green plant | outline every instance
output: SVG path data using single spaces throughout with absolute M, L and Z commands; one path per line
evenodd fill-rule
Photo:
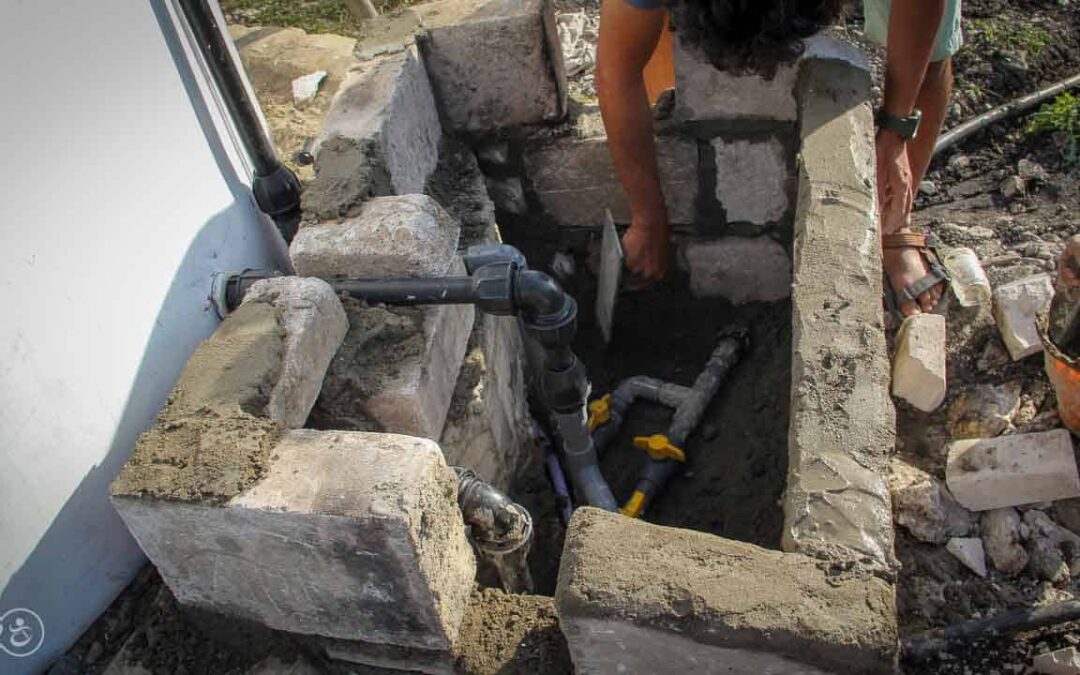
M 1026 127 L 1026 133 L 1033 134 L 1044 132 L 1060 132 L 1065 137 L 1065 146 L 1063 150 L 1064 159 L 1067 165 L 1071 166 L 1080 161 L 1080 99 L 1067 91 L 1058 96 L 1051 102 L 1043 104 L 1039 110 L 1031 116 Z
M 971 22 L 971 29 L 974 36 L 973 40 L 977 48 L 1008 53 L 1023 53 L 1030 57 L 1038 56 L 1051 41 L 1052 35 L 1050 31 L 1040 25 L 1011 21 L 1000 18 L 976 19 Z

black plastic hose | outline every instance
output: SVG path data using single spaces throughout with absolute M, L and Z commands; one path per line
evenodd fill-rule
M 981 639 L 1002 637 L 1072 621 L 1080 620 L 1080 601 L 1072 600 L 1042 607 L 1025 608 L 986 618 L 974 620 L 928 631 L 911 636 L 903 641 L 903 649 L 906 657 L 913 660 L 921 660 L 956 646 L 966 645 Z

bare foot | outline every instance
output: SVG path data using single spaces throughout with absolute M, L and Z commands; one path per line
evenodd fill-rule
M 887 248 L 883 250 L 883 267 L 900 302 L 899 309 L 905 317 L 920 313 L 930 313 L 937 304 L 944 291 L 943 283 L 938 283 L 919 296 L 916 301 L 904 300 L 898 295 L 902 289 L 924 277 L 929 271 L 929 266 L 919 249 L 913 247 Z M 903 233 L 910 232 L 910 228 L 901 228 L 898 232 Z

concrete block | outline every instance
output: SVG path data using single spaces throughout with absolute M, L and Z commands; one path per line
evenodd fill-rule
M 527 458 L 530 445 L 523 344 L 517 320 L 513 318 L 484 315 L 476 321 L 467 352 L 454 392 L 440 444 L 449 464 L 472 468 L 482 479 L 506 491 Z
M 680 247 L 680 264 L 690 275 L 690 289 L 695 297 L 723 297 L 735 304 L 757 301 L 768 302 L 783 299 L 791 295 L 791 261 L 783 246 L 768 236 L 752 237 L 728 237 L 712 240 L 690 240 Z
M 304 209 L 321 218 L 332 218 L 350 214 L 363 200 L 373 196 L 420 193 L 437 163 L 441 130 L 427 75 L 413 47 L 400 52 L 356 65 L 335 94 L 318 139 L 315 154 L 315 178 L 304 191 Z
M 993 291 L 993 313 L 1000 332 L 1011 357 L 1015 361 L 1043 351 L 1043 347 L 1036 325 L 1036 315 L 1048 308 L 1054 295 L 1053 284 L 1050 275 L 1040 274 L 998 287 Z
M 327 657 L 345 666 L 344 672 L 352 672 L 349 666 L 358 665 L 377 670 L 377 672 L 392 671 L 404 671 L 429 675 L 454 675 L 453 656 L 450 649 L 424 649 L 415 647 L 372 643 L 356 641 L 324 640 L 321 646 Z
M 243 304 L 263 303 L 271 305 L 278 314 L 278 322 L 283 331 L 282 358 L 278 378 L 270 392 L 266 408 L 268 416 L 290 428 L 298 428 L 303 426 L 319 394 L 329 364 L 343 340 L 348 328 L 346 316 L 339 300 L 331 287 L 321 279 L 290 276 L 262 280 L 253 285 L 246 295 Z
M 290 254 L 298 274 L 328 278 L 436 277 L 448 275 L 457 260 L 456 252 L 460 235 L 460 225 L 431 197 L 421 194 L 373 198 L 363 204 L 356 215 L 339 222 L 329 222 L 301 227 L 290 246 Z
M 944 316 L 932 314 L 920 314 L 905 318 L 897 334 L 892 373 L 892 393 L 922 411 L 931 412 L 941 404 L 945 397 L 947 389 L 946 378 L 946 332 Z
M 787 214 L 789 203 L 789 187 L 792 177 L 784 147 L 778 138 L 773 137 L 763 141 L 714 139 L 710 141 L 715 155 L 716 175 L 715 196 L 722 206 L 728 223 L 741 222 L 762 225 L 780 220 Z
M 490 0 L 469 16 L 453 24 L 434 27 L 419 36 L 418 41 L 445 124 L 456 131 L 485 132 L 508 127 L 561 119 L 566 114 L 567 86 L 562 53 L 556 30 L 553 5 L 549 0 Z
M 441 437 L 474 321 L 474 308 L 470 305 L 451 305 L 411 308 L 365 307 L 351 300 L 345 304 L 350 328 L 327 373 L 315 412 L 332 427 L 373 428 L 355 420 L 363 417 L 374 424 L 375 429 L 437 440 Z
M 599 227 L 603 220 L 605 209 L 610 208 L 616 222 L 628 223 L 630 219 L 629 205 L 614 170 L 606 140 L 602 137 L 586 138 L 567 137 L 526 150 L 524 159 L 527 176 L 539 201 L 546 211 L 559 225 Z M 698 150 L 696 140 L 679 137 L 666 136 L 656 138 L 657 160 L 670 222 L 674 224 L 691 224 L 694 220 L 694 204 L 698 191 Z
M 816 561 L 805 556 L 781 553 L 695 531 L 663 527 L 586 507 L 577 510 L 568 528 L 555 598 L 561 628 L 567 638 L 576 673 L 716 672 L 721 663 L 725 673 L 892 673 L 896 656 L 895 596 L 892 585 L 870 574 L 831 576 Z
M 257 417 L 268 417 L 292 428 L 302 427 L 319 393 L 330 360 L 344 337 L 347 327 L 344 311 L 331 286 L 319 279 L 290 276 L 259 281 L 250 289 L 240 307 L 226 318 L 216 332 L 196 349 L 182 372 L 163 417 L 178 418 L 199 414 L 205 409 L 220 411 L 238 410 Z
M 976 511 L 1058 500 L 1080 496 L 1080 480 L 1070 434 L 1064 428 L 1051 431 L 1004 436 L 995 438 L 954 441 L 949 445 L 946 481 L 950 490 L 959 502 L 967 508 Z
M 1041 675 L 1075 675 L 1080 672 L 1080 654 L 1075 647 L 1071 646 L 1035 656 L 1032 662 L 1032 671 Z
M 675 37 L 676 118 L 686 121 L 736 120 L 755 119 L 777 121 L 794 121 L 797 117 L 795 89 L 798 70 L 794 63 L 780 66 L 772 80 L 756 75 L 735 75 L 718 69 L 696 49 Z
M 798 199 L 794 224 L 792 351 L 792 396 L 783 549 L 835 559 L 842 554 L 891 569 L 893 557 L 893 526 L 889 492 L 885 479 L 895 434 L 895 417 L 888 389 L 888 358 L 882 319 L 880 245 L 874 186 L 873 119 L 868 103 L 870 76 L 841 62 L 813 60 L 803 65 L 799 94 L 801 149 L 799 159 Z
M 435 442 L 390 434 L 299 430 L 289 432 L 264 458 L 260 479 L 223 503 L 203 500 L 153 498 L 129 480 L 113 485 L 112 502 L 138 542 L 180 602 L 257 621 L 272 628 L 303 634 L 443 651 L 455 640 L 473 583 L 476 568 L 456 499 L 456 479 Z

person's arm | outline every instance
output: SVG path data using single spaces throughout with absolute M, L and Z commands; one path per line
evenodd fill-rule
M 945 0 L 899 0 L 892 3 L 888 27 L 883 109 L 888 114 L 902 118 L 912 113 L 931 57 L 936 37 L 945 9 Z M 914 193 L 905 140 L 892 131 L 882 130 L 877 134 L 877 177 L 883 229 L 887 232 L 893 232 L 905 225 L 911 210 Z
M 668 242 L 671 231 L 658 175 L 651 115 L 642 71 L 653 53 L 664 25 L 664 9 L 646 10 L 635 7 L 622 0 L 602 0 L 595 83 L 613 163 L 631 208 L 631 225 L 623 239 L 628 268 L 642 278 L 654 280 L 665 277 L 668 266 Z

